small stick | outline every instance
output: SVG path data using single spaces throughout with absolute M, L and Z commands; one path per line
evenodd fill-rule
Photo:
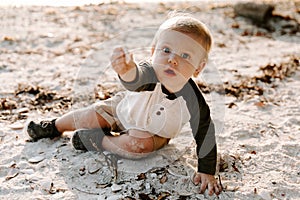
M 222 184 L 220 175 L 218 175 L 219 181 L 220 186 L 221 186 L 223 192 L 223 188 L 224 189 Z
M 73 188 L 80 192 L 82 192 L 88 194 L 96 195 L 100 195 L 100 193 L 95 193 L 82 190 L 76 187 Z
M 115 155 L 113 154 L 106 155 L 104 154 L 106 162 L 107 162 L 108 166 L 112 168 L 113 173 L 114 177 L 113 178 L 113 182 L 116 183 L 118 175 L 117 168 L 117 159 Z

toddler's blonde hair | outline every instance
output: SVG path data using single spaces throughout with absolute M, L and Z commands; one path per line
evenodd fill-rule
M 213 41 L 212 36 L 209 30 L 206 25 L 199 20 L 186 13 L 183 13 L 173 12 L 168 15 L 168 19 L 162 24 L 161 25 L 156 33 L 152 43 L 152 46 L 154 49 L 161 33 L 165 30 L 172 30 L 177 31 L 181 33 L 191 35 L 196 41 L 200 43 L 206 52 L 206 56 L 210 52 Z

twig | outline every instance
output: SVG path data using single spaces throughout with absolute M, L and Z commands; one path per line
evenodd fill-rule
M 113 176 L 113 182 L 116 183 L 118 176 L 118 170 L 117 172 L 118 166 L 117 167 L 118 163 L 117 164 L 118 160 L 117 158 L 114 154 L 110 154 L 106 155 L 104 153 L 105 159 L 105 160 L 107 163 L 108 167 L 111 167 L 112 168 Z
M 230 198 L 229 193 L 228 195 L 227 190 L 226 192 L 222 184 L 221 179 L 221 177 L 218 173 L 219 183 L 222 189 L 222 193 L 219 194 L 221 195 L 222 194 L 228 196 L 226 197 Z M 217 196 L 217 199 L 219 199 L 219 196 Z
M 97 193 L 85 191 L 80 189 L 76 187 L 73 188 L 80 192 L 82 192 L 88 194 L 96 195 L 100 195 L 100 193 Z
M 219 183 L 223 192 L 224 188 L 221 181 L 221 177 L 218 173 Z

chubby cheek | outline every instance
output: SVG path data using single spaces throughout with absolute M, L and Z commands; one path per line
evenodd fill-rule
M 187 79 L 189 79 L 191 76 L 192 78 L 192 76 L 194 73 L 194 69 L 192 70 L 188 70 L 182 71 L 180 72 L 183 77 Z
M 163 56 L 159 55 L 156 54 L 158 53 L 154 53 L 154 54 L 151 59 L 152 60 L 152 64 L 155 65 L 166 65 L 168 63 L 168 59 Z
M 196 70 L 193 66 L 186 63 L 181 63 L 181 66 L 184 66 L 177 69 L 178 74 L 179 72 L 184 78 L 188 79 L 193 75 Z
M 153 68 L 157 77 L 159 81 L 162 81 L 163 74 L 164 72 L 162 71 L 164 71 L 163 67 L 153 64 Z
M 164 63 L 164 60 L 160 58 L 156 58 L 158 57 L 152 59 L 152 65 L 156 73 L 162 73 L 167 67 L 167 63 Z

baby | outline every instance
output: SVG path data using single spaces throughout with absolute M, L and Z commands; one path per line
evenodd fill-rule
M 188 15 L 181 14 L 172 16 L 161 25 L 154 38 L 151 50 L 151 58 L 136 65 L 131 53 L 128 59 L 122 47 L 115 48 L 111 58 L 112 67 L 119 77 L 122 84 L 128 91 L 120 92 L 109 99 L 98 102 L 87 108 L 73 111 L 51 121 L 42 121 L 38 123 L 30 122 L 27 131 L 30 137 L 36 140 L 43 138 L 60 136 L 65 131 L 75 131 L 72 140 L 74 148 L 80 150 L 106 150 L 126 158 L 141 158 L 165 146 L 170 140 L 178 135 L 185 124 L 189 123 L 195 140 L 198 159 L 198 169 L 193 178 L 193 182 L 200 185 L 200 192 L 203 193 L 207 187 L 209 195 L 221 193 L 222 189 L 214 177 L 216 166 L 216 156 L 217 152 L 214 125 L 210 116 L 210 110 L 197 85 L 192 78 L 198 76 L 205 66 L 212 43 L 212 37 L 206 26 L 198 20 Z M 118 136 L 111 133 L 119 133 Z

